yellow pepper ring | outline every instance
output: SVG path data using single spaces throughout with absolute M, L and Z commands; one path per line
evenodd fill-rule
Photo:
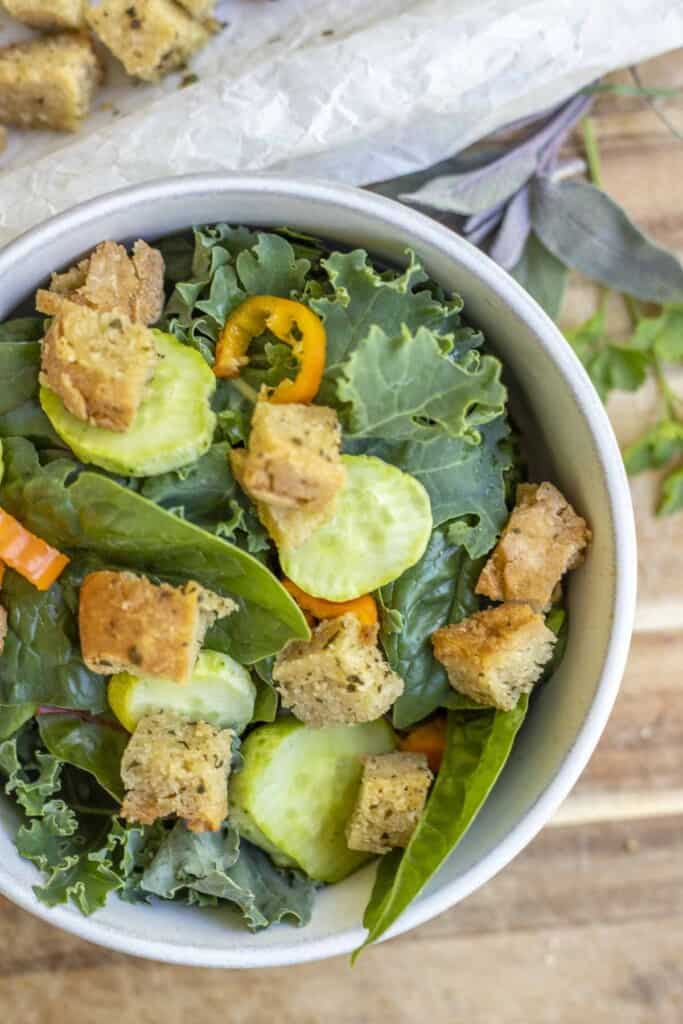
M 217 345 L 214 373 L 221 378 L 235 378 L 248 363 L 248 350 L 250 343 L 267 329 L 281 341 L 291 346 L 299 365 L 299 370 L 295 379 L 285 379 L 265 398 L 277 404 L 311 402 L 318 392 L 325 367 L 326 345 L 326 333 L 323 323 L 307 306 L 294 301 L 273 296 L 252 296 L 234 310 L 226 322 Z

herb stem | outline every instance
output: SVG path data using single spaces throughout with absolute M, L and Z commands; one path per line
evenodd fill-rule
M 668 417 L 675 420 L 678 419 L 678 412 L 679 404 L 681 400 L 671 387 L 667 379 L 666 374 L 659 357 L 654 354 L 653 361 L 653 365 L 655 374 L 665 405 Z
M 255 389 L 254 389 L 244 381 L 239 378 L 234 378 L 230 382 L 234 388 L 245 398 L 252 403 L 256 403 L 258 399 L 258 394 Z
M 602 188 L 602 177 L 600 156 L 594 118 L 588 116 L 583 119 L 582 124 L 583 138 L 590 180 L 597 188 Z
M 636 327 L 641 318 L 641 313 L 639 305 L 636 299 L 632 296 L 624 293 L 623 296 L 628 312 L 632 322 L 632 327 Z

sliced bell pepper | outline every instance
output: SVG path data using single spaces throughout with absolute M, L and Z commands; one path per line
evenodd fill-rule
M 430 769 L 436 774 L 440 767 L 445 748 L 447 723 L 445 716 L 440 716 L 425 723 L 417 726 L 399 740 L 399 749 L 405 752 L 422 753 L 426 755 Z
M 5 564 L 24 577 L 39 590 L 47 590 L 55 581 L 69 562 L 69 558 L 26 529 L 12 516 L 0 508 L 0 557 Z
M 347 602 L 333 602 L 315 597 L 304 591 L 289 579 L 285 578 L 281 581 L 284 588 L 288 591 L 304 612 L 310 613 L 314 618 L 319 620 L 336 618 L 350 613 L 356 616 L 362 625 L 367 629 L 373 630 L 378 625 L 378 614 L 377 605 L 372 595 L 366 595 Z
M 261 396 L 276 404 L 297 403 L 310 403 L 318 392 L 325 367 L 326 347 L 325 327 L 319 317 L 303 304 L 274 296 L 260 295 L 250 297 L 234 310 L 226 322 L 217 345 L 214 372 L 219 378 L 237 378 L 242 368 L 248 364 L 248 350 L 250 343 L 267 329 L 280 340 L 291 346 L 299 365 L 297 376 L 293 379 L 285 379 L 270 392 L 265 387 Z

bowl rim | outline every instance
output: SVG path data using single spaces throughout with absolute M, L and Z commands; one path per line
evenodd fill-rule
M 33 227 L 0 250 L 0 281 L 16 267 L 17 273 L 34 251 L 94 220 L 162 200 L 180 200 L 208 195 L 252 192 L 350 210 L 437 248 L 449 259 L 472 272 L 527 325 L 559 371 L 589 427 L 609 499 L 614 549 L 617 553 L 614 603 L 610 636 L 594 699 L 566 756 L 535 802 L 494 849 L 458 878 L 414 902 L 380 941 L 395 937 L 447 910 L 493 877 L 532 840 L 570 792 L 585 767 L 602 734 L 618 692 L 629 649 L 635 614 L 637 575 L 637 555 L 635 525 L 629 487 L 618 444 L 603 405 L 579 360 L 546 313 L 510 275 L 463 238 L 420 212 L 375 193 L 318 179 L 267 173 L 218 173 L 162 178 L 117 190 L 81 203 Z M 187 946 L 130 935 L 93 917 L 86 918 L 65 907 L 46 908 L 24 885 L 6 876 L 0 865 L 0 893 L 37 917 L 91 942 L 119 952 L 180 965 L 236 968 L 285 966 L 346 954 L 360 944 L 366 931 L 360 926 L 311 940 L 293 932 L 290 942 L 274 947 L 234 949 L 206 946 Z

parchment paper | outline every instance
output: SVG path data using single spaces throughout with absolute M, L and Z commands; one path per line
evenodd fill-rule
M 327 0 L 223 0 L 217 14 L 227 25 L 192 62 L 199 81 L 181 89 L 179 74 L 156 86 L 134 85 L 111 60 L 107 86 L 98 96 L 95 110 L 78 136 L 12 132 L 9 149 L 0 158 L 0 245 L 56 211 L 118 187 L 166 175 L 212 170 L 276 169 L 363 184 L 420 169 L 450 155 L 507 122 L 553 104 L 605 72 L 683 44 L 683 0 Z M 0 19 L 0 40 L 8 42 L 31 33 Z

